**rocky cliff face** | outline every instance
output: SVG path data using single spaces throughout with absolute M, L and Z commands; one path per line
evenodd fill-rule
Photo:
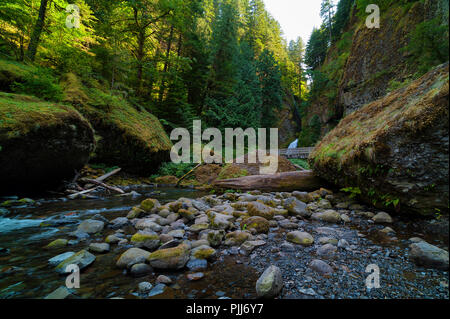
M 72 179 L 75 174 L 75 170 L 81 169 L 89 159 L 90 154 L 94 149 L 95 143 L 93 130 L 88 121 L 72 107 L 40 100 L 29 96 L 3 93 L 0 92 L 0 178 L 2 182 L 0 186 L 0 193 L 5 194 L 17 191 L 37 190 L 42 191 L 58 186 L 62 180 Z
M 413 82 L 407 87 L 394 91 L 383 98 L 368 104 L 344 118 L 317 146 L 310 158 L 310 164 L 317 175 L 361 196 L 366 201 L 380 208 L 393 209 L 406 214 L 414 213 L 424 215 L 430 215 L 448 212 L 449 198 L 448 172 L 449 168 L 449 92 L 449 68 L 448 63 L 431 71 L 421 78 Z

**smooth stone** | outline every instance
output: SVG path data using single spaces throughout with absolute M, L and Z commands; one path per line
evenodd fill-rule
M 188 262 L 186 266 L 189 270 L 194 271 L 207 269 L 208 264 L 207 260 L 203 259 L 201 259 L 191 258 Z
M 145 263 L 146 260 L 150 254 L 151 253 L 147 251 L 139 248 L 130 248 L 121 255 L 116 263 L 117 268 L 127 268 L 131 267 L 136 264 L 143 263 Z
M 141 277 L 149 274 L 153 272 L 153 270 L 149 265 L 142 263 L 138 263 L 140 264 L 135 264 L 131 267 L 130 272 L 130 274 L 134 277 Z
M 110 248 L 110 245 L 107 243 L 91 243 L 89 246 L 89 251 L 91 251 L 97 253 L 104 253 L 109 252 Z
M 286 239 L 290 242 L 297 244 L 308 246 L 312 245 L 314 243 L 314 239 L 309 233 L 305 232 L 298 231 L 295 231 L 288 233 Z
M 73 264 L 78 266 L 80 270 L 84 269 L 90 265 L 95 261 L 96 257 L 92 254 L 85 250 L 82 250 L 77 253 L 66 259 L 59 264 L 58 265 L 55 269 L 57 272 L 62 273 L 67 273 L 66 268 L 68 265 L 72 265 Z
M 319 273 L 323 275 L 327 275 L 332 273 L 334 272 L 333 268 L 323 261 L 318 259 L 314 259 L 309 265 L 310 268 Z
M 280 268 L 276 266 L 272 265 L 267 268 L 259 278 L 256 283 L 256 290 L 258 297 L 267 298 L 273 298 L 277 296 L 281 292 L 283 285 L 283 280 Z
M 89 220 L 85 220 L 77 227 L 77 232 L 81 232 L 89 234 L 94 234 L 102 231 L 104 227 L 105 223 L 103 221 L 91 219 L 87 219 Z
M 74 252 L 65 252 L 49 259 L 48 261 L 51 266 L 56 266 L 65 260 L 71 257 L 76 253 Z
M 71 292 L 67 287 L 61 286 L 45 297 L 44 299 L 65 299 L 71 295 L 73 294 Z
M 388 214 L 384 212 L 380 212 L 376 214 L 372 219 L 376 224 L 388 223 L 392 223 L 393 222 L 392 217 Z
M 156 279 L 156 281 L 157 283 L 170 284 L 172 283 L 172 280 L 167 276 L 163 275 L 159 275 Z
M 198 273 L 187 274 L 186 276 L 188 280 L 193 281 L 197 281 L 201 279 L 205 276 L 204 273 L 200 272 L 196 272 Z
M 147 282 L 142 282 L 138 284 L 138 289 L 141 294 L 147 294 L 152 290 L 153 286 L 151 283 Z
M 148 295 L 150 297 L 160 294 L 164 293 L 164 291 L 166 287 L 166 285 L 162 283 L 158 283 L 150 292 Z
M 427 268 L 434 268 L 444 270 L 449 270 L 449 255 L 448 251 L 441 249 L 426 242 L 418 242 L 410 245 L 410 258 L 415 264 L 419 266 L 423 266 Z

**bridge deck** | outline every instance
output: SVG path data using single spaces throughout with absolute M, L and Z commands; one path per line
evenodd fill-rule
M 280 149 L 279 151 L 279 155 L 288 158 L 294 158 L 303 159 L 307 159 L 314 148 L 315 147 L 303 147 L 305 148 L 285 149 Z

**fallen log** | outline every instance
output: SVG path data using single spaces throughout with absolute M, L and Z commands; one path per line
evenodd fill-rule
M 246 190 L 280 191 L 292 191 L 296 190 L 301 191 L 313 191 L 318 189 L 323 185 L 323 181 L 316 177 L 310 169 L 306 171 L 299 171 L 287 172 L 270 175 L 255 175 L 223 180 L 217 180 L 212 183 L 214 187 L 225 189 Z
M 120 194 L 124 194 L 125 193 L 122 189 L 112 186 L 109 185 L 104 183 L 97 180 L 86 178 L 82 178 L 81 181 L 85 181 L 83 182 L 94 184 L 105 188 L 118 193 Z
M 203 163 L 200 163 L 197 165 L 187 173 L 178 180 L 176 184 L 176 187 L 178 187 L 182 180 L 183 180 L 193 173 L 197 168 L 203 165 Z
M 120 171 L 121 171 L 121 168 L 118 168 L 114 170 L 101 176 L 101 177 L 96 178 L 95 181 L 100 182 L 101 182 L 105 180 L 113 175 L 114 175 Z
M 96 186 L 96 187 L 86 190 L 79 192 L 69 195 L 68 194 L 68 198 L 73 199 L 81 195 L 83 195 L 93 191 L 97 189 L 100 186 Z

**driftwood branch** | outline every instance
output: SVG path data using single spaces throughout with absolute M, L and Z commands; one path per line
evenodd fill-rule
M 121 171 L 121 168 L 118 168 L 100 177 L 95 179 L 95 181 L 100 182 L 101 182 L 114 175 L 120 171 Z
M 202 163 L 200 163 L 192 169 L 178 180 L 176 184 L 176 187 L 178 187 L 182 180 L 183 180 L 193 173 L 196 169 L 202 165 L 204 164 Z
M 106 184 L 96 179 L 82 178 L 81 181 L 85 181 L 83 182 L 94 184 L 105 188 L 118 193 L 123 194 L 125 193 L 122 189 L 112 186 Z
M 82 195 L 86 194 L 95 190 L 100 186 L 96 186 L 96 187 L 86 190 L 81 191 L 67 196 L 71 199 L 74 199 L 79 196 Z

